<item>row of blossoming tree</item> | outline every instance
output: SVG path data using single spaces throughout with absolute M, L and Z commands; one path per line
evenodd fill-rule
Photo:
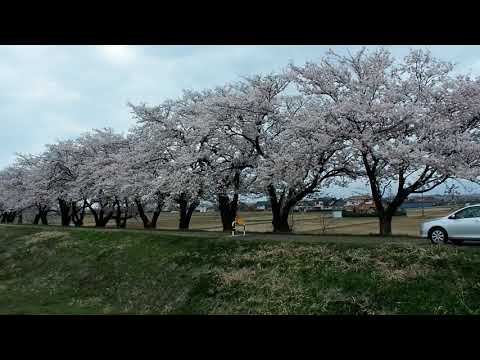
M 2 222 L 11 223 L 26 209 L 36 209 L 35 223 L 48 224 L 47 215 L 53 211 L 61 215 L 62 226 L 81 226 L 86 212 L 90 212 L 99 228 L 111 221 L 124 228 L 134 209 L 146 228 L 155 228 L 162 210 L 168 203 L 179 208 L 179 229 L 188 229 L 192 214 L 202 199 L 217 199 L 224 231 L 230 231 L 237 211 L 240 194 L 266 194 L 271 202 L 273 231 L 290 232 L 288 217 L 295 205 L 305 197 L 333 183 L 343 185 L 354 179 L 364 179 L 369 185 L 379 219 L 380 234 L 390 234 L 393 214 L 410 194 L 430 191 L 453 177 L 476 181 L 479 163 L 480 81 L 469 76 L 455 74 L 453 65 L 435 58 L 427 51 L 413 50 L 403 59 L 395 60 L 385 48 L 370 52 L 364 49 L 352 55 L 343 56 L 330 52 L 318 62 L 297 66 L 291 64 L 280 74 L 259 75 L 203 91 L 185 91 L 180 98 L 166 101 L 157 106 L 129 104 L 137 124 L 125 135 L 115 133 L 112 129 L 94 130 L 74 139 L 47 145 L 42 154 L 18 154 L 15 163 L 0 171 L 0 209 Z

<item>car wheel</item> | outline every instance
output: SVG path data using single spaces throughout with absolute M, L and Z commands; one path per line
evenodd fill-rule
M 448 235 L 444 229 L 440 228 L 436 227 L 438 228 L 434 228 L 429 231 L 429 238 L 432 244 L 434 244 L 447 243 L 448 239 Z

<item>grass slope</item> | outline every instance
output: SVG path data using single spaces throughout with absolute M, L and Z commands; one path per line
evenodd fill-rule
M 480 247 L 432 246 L 418 239 L 403 237 L 385 238 L 361 236 L 282 236 L 254 234 L 233 239 L 221 233 L 184 233 L 160 231 L 126 230 L 66 229 L 58 227 L 0 226 L 0 313 L 59 314 L 117 314 L 121 313 L 152 314 L 476 314 L 480 312 Z

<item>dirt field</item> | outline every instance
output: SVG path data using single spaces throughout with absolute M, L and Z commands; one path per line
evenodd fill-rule
M 375 218 L 343 218 L 336 219 L 330 218 L 322 218 L 321 213 L 315 212 L 309 213 L 294 213 L 290 220 L 290 225 L 293 221 L 293 230 L 295 233 L 314 234 L 367 234 L 378 233 L 378 220 Z M 422 218 L 421 209 L 412 209 L 407 211 L 407 216 L 400 216 L 394 217 L 393 224 L 393 233 L 397 235 L 418 235 L 419 224 L 428 219 L 443 216 L 452 211 L 454 209 L 447 207 L 426 208 L 424 216 Z M 247 224 L 247 231 L 264 232 L 270 232 L 272 229 L 270 211 L 261 211 L 257 212 L 241 212 L 240 216 L 244 218 Z M 220 217 L 218 213 L 196 213 L 192 216 L 191 225 L 191 230 L 221 231 L 222 230 Z M 177 229 L 178 225 L 178 213 L 162 213 L 157 224 L 157 228 L 162 229 Z M 129 219 L 128 228 L 142 228 L 142 224 L 139 218 Z M 89 218 L 86 221 L 86 225 L 93 225 L 93 219 Z M 109 225 L 114 226 L 113 220 Z

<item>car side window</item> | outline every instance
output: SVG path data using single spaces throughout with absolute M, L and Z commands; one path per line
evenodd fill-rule
M 455 218 L 460 219 L 469 218 L 473 218 L 480 217 L 480 207 L 472 207 L 463 210 L 455 214 Z
M 480 207 L 472 207 L 472 213 L 471 211 L 472 216 L 470 217 L 479 218 L 480 216 Z

